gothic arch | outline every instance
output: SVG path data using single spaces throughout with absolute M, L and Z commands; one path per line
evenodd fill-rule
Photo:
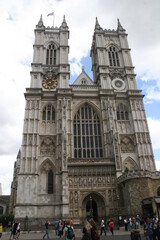
M 89 105 L 94 109 L 98 116 L 101 121 L 102 116 L 101 118 L 101 114 L 100 110 L 93 102 L 84 100 L 82 101 L 75 106 L 72 112 L 73 112 L 73 116 L 72 114 L 73 118 L 73 120 L 77 112 L 83 105 L 88 104 Z
M 107 49 L 107 52 L 110 47 L 115 47 L 119 52 L 121 50 L 119 46 L 115 43 L 112 41 L 110 41 L 109 44 L 106 45 L 106 51 Z
M 55 167 L 51 160 L 48 158 L 46 159 L 45 159 L 39 167 L 38 171 L 39 175 L 38 184 L 38 190 L 39 194 L 50 194 L 55 192 L 55 186 L 56 188 L 55 179 Z M 51 183 L 50 179 L 52 175 L 52 180 L 53 182 Z M 50 189 L 53 188 L 52 190 Z
M 105 212 L 106 212 L 105 208 L 106 204 L 106 200 L 104 196 L 101 194 L 97 192 L 93 191 L 94 192 L 86 193 L 84 194 L 80 200 L 80 206 L 82 206 L 80 216 L 81 214 L 82 220 L 86 218 L 86 217 L 88 218 L 92 217 L 95 221 L 97 221 L 102 218 L 106 216 Z
M 138 166 L 136 162 L 130 157 L 127 157 L 124 161 L 122 165 L 123 172 L 124 171 L 129 171 L 138 170 Z
M 56 41 L 51 41 L 49 40 L 45 42 L 44 46 L 45 50 L 47 49 L 50 44 L 56 45 L 55 46 L 57 51 L 59 48 L 59 43 Z

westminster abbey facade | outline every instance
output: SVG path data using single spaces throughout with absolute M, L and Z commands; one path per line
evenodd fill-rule
M 86 217 L 92 217 L 97 221 L 108 216 L 115 218 L 119 215 L 130 216 L 137 214 L 141 215 L 154 214 L 159 216 L 160 175 L 156 170 L 151 142 L 141 90 L 137 89 L 137 85 L 126 32 L 119 21 L 116 30 L 107 30 L 102 28 L 96 18 L 90 54 L 92 62 L 93 80 L 86 74 L 84 66 L 81 73 L 74 82 L 70 84 L 69 43 L 69 30 L 64 16 L 60 28 L 45 27 L 41 16 L 35 30 L 35 42 L 33 46 L 33 57 L 30 87 L 26 89 L 25 97 L 26 101 L 24 121 L 22 145 L 17 157 L 14 170 L 14 178 L 12 184 L 10 208 L 14 213 L 16 218 L 23 219 L 27 216 L 35 224 L 41 219 L 63 219 L 72 218 L 77 224 L 82 222 Z

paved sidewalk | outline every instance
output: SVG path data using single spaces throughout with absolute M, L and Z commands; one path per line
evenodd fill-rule
M 28 232 L 27 230 L 27 232 L 21 231 L 21 233 L 19 239 L 19 240 L 23 239 L 30 240 L 42 239 L 45 232 L 46 231 L 32 231 Z M 114 236 L 128 236 L 128 239 L 130 239 L 129 234 L 130 236 L 130 233 L 125 231 L 122 229 L 118 230 L 114 230 Z M 55 231 L 53 230 L 49 230 L 49 233 L 50 239 L 60 239 L 59 237 L 55 235 Z M 81 239 L 82 235 L 82 230 L 80 229 L 75 229 L 76 239 Z M 2 236 L 2 240 L 9 240 L 10 238 L 10 232 L 3 232 Z M 108 230 L 107 233 L 107 240 L 111 235 L 111 234 Z M 106 239 L 106 237 L 102 237 L 102 239 Z

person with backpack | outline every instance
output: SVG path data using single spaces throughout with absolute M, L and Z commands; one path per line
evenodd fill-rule
M 82 233 L 83 231 L 83 236 L 81 240 L 92 240 L 91 235 L 91 231 L 92 227 L 90 223 L 89 224 L 88 220 L 85 220 L 84 226 L 83 229 Z
M 66 223 L 63 233 L 63 238 L 66 240 L 74 240 L 75 239 L 75 235 L 73 225 L 71 225 L 71 221 L 69 220 L 67 220 Z
M 144 233 L 146 240 L 153 240 L 153 225 L 150 218 L 147 218 L 145 223 L 144 224 Z
M 137 223 L 135 217 L 133 217 L 132 220 L 129 225 L 130 235 L 131 240 L 141 240 L 140 231 L 140 227 L 138 221 Z

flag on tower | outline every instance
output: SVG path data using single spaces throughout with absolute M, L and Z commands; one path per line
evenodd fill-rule
M 53 16 L 54 14 L 54 12 L 52 12 L 48 14 L 47 17 L 49 16 Z

